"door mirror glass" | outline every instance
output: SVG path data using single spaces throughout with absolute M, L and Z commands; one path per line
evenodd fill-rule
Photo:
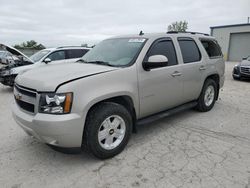
M 49 58 L 45 58 L 44 63 L 46 63 L 46 64 L 51 62 L 51 59 Z
M 166 56 L 162 55 L 153 55 L 149 57 L 147 62 L 144 62 L 143 64 L 143 68 L 148 71 L 151 69 L 163 67 L 168 66 L 168 58 Z

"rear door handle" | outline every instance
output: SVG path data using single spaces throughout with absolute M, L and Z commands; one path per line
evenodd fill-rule
M 204 66 L 202 66 L 198 69 L 201 70 L 206 70 L 206 67 Z
M 174 76 L 172 77 L 181 76 L 182 74 L 180 72 L 176 71 L 170 75 Z

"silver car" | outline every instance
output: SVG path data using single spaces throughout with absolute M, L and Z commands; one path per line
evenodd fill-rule
M 224 77 L 225 65 L 219 45 L 213 37 L 204 34 L 171 32 L 172 33 L 128 35 L 111 38 L 103 41 L 86 54 L 81 60 L 73 64 L 62 64 L 46 66 L 23 73 L 17 77 L 14 89 L 15 101 L 13 105 L 13 115 L 16 121 L 26 133 L 55 148 L 83 148 L 102 159 L 112 157 L 121 152 L 128 143 L 131 133 L 136 131 L 136 125 L 149 122 L 189 108 L 195 108 L 202 112 L 210 111 L 218 98 L 219 92 L 224 83 Z

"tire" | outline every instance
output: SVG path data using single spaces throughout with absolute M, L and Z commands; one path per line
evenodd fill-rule
M 233 76 L 233 79 L 236 80 L 242 80 L 240 79 L 242 78 L 238 77 Z
M 103 159 L 110 158 L 120 153 L 124 149 L 128 142 L 132 131 L 132 119 L 131 115 L 125 107 L 119 104 L 114 103 L 110 102 L 105 102 L 99 104 L 92 109 L 90 111 L 87 116 L 83 136 L 83 144 L 82 142 L 83 149 L 87 149 L 91 153 L 98 158 Z
M 210 111 L 213 107 L 215 103 L 217 95 L 218 95 L 218 91 L 217 84 L 214 80 L 210 79 L 207 79 L 204 84 L 203 87 L 202 91 L 199 97 L 197 102 L 198 102 L 196 109 L 201 112 L 205 112 Z M 210 93 L 208 92 L 211 91 L 210 95 L 206 93 L 206 92 Z

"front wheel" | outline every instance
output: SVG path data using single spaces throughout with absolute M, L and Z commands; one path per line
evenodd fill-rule
M 109 102 L 105 102 L 97 105 L 89 112 L 87 118 L 84 130 L 83 139 L 83 147 L 85 148 L 97 157 L 101 159 L 104 159 L 112 157 L 120 153 L 124 149 L 127 144 L 131 134 L 132 130 L 132 118 L 130 114 L 127 109 L 123 106 L 119 104 Z
M 202 112 L 206 112 L 212 109 L 215 103 L 218 92 L 217 85 L 215 81 L 211 79 L 207 79 L 204 84 L 202 91 L 198 100 L 197 109 Z

